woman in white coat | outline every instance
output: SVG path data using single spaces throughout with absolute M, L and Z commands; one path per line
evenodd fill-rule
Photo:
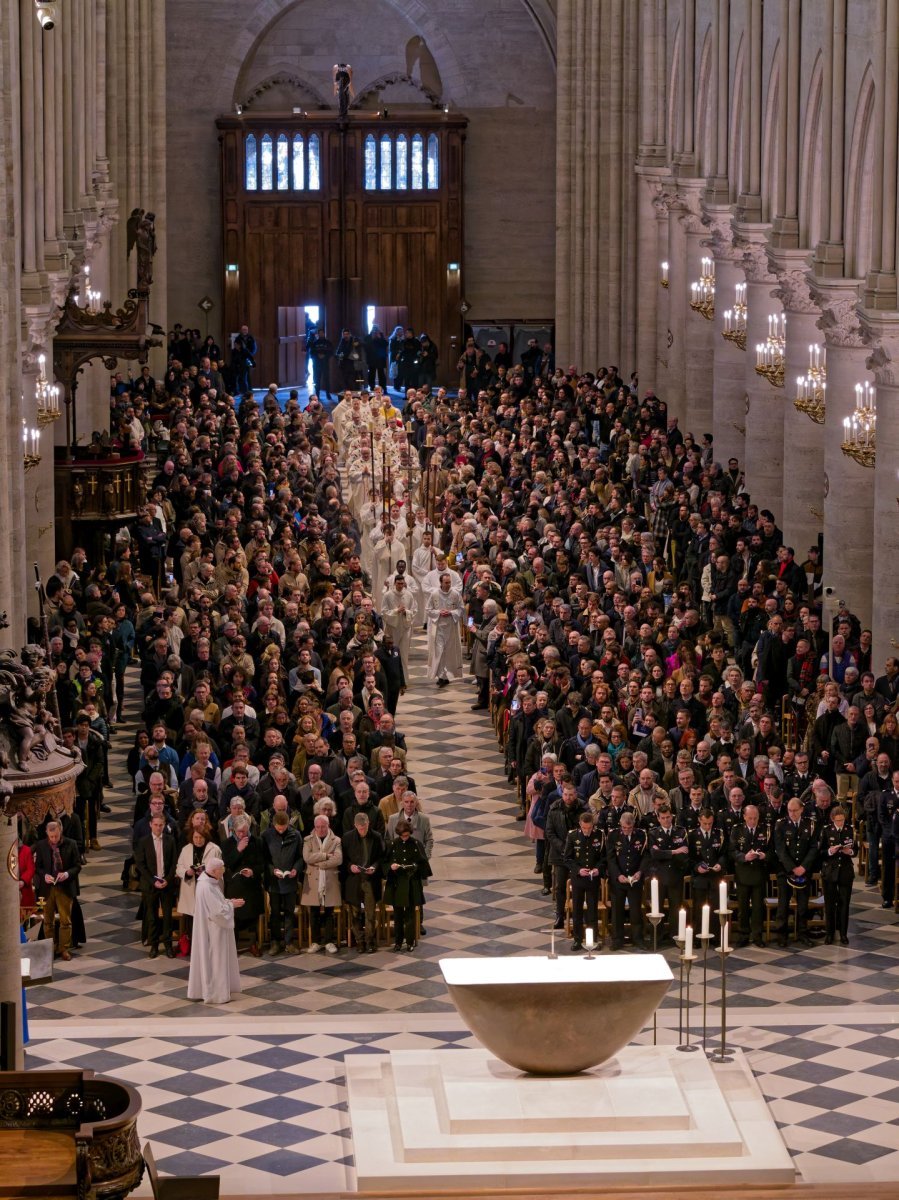
M 245 902 L 240 899 L 226 899 L 223 890 L 224 863 L 219 856 L 210 856 L 196 886 L 193 936 L 187 998 L 211 1004 L 224 1004 L 229 1002 L 233 994 L 242 991 L 234 934 L 234 910 Z
M 206 812 L 196 812 L 191 814 L 190 821 L 186 832 L 189 839 L 180 852 L 176 867 L 176 875 L 180 883 L 178 898 L 178 911 L 180 915 L 193 916 L 195 909 L 195 891 L 198 878 L 204 873 L 208 860 L 212 857 L 222 858 L 219 848 L 212 840 L 212 832 Z
M 339 873 L 343 855 L 341 838 L 331 831 L 328 817 L 322 811 L 315 816 L 313 833 L 304 839 L 303 856 L 306 867 L 301 897 L 301 905 L 309 909 L 312 942 L 306 953 L 318 952 L 324 942 L 327 953 L 337 953 L 338 948 L 334 940 L 334 909 L 341 904 L 341 889 Z
M 461 593 L 452 589 L 450 573 L 441 573 L 438 590 L 431 592 L 428 596 L 426 607 L 428 630 L 428 678 L 436 680 L 438 688 L 447 686 L 451 677 L 461 677 L 463 670 L 460 629 L 463 612 Z

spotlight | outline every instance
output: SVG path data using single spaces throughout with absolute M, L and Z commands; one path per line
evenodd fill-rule
M 35 0 L 36 14 L 39 24 L 44 32 L 48 32 L 54 29 L 57 18 L 57 5 L 54 0 L 47 3 L 43 3 L 39 0 Z

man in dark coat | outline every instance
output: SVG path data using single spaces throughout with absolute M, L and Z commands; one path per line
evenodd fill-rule
M 387 849 L 383 862 L 386 884 L 384 894 L 385 901 L 394 908 L 394 953 L 404 949 L 410 952 L 416 948 L 415 913 L 424 903 L 423 879 L 429 877 L 432 873 L 423 849 L 420 844 L 412 835 L 411 826 L 404 819 L 397 822 L 395 839 Z
M 172 928 L 172 915 L 175 898 L 175 874 L 178 856 L 178 847 L 176 841 L 167 830 L 165 816 L 158 814 L 150 818 L 150 833 L 139 841 L 135 849 L 134 858 L 139 877 L 146 919 L 151 958 L 157 958 L 161 939 L 167 957 L 175 957 L 171 942 Z
M 379 868 L 384 856 L 384 841 L 380 834 L 372 830 L 368 816 L 363 812 L 357 812 L 351 829 L 343 835 L 344 899 L 351 909 L 353 935 L 358 953 L 374 953 L 377 947 L 376 908 L 381 896 L 382 882 Z
M 267 868 L 267 887 L 270 904 L 271 944 L 267 955 L 274 957 L 282 952 L 296 953 L 298 948 L 292 937 L 294 910 L 296 906 L 298 881 L 303 872 L 303 839 L 300 830 L 292 826 L 290 816 L 285 808 L 275 812 L 270 825 L 260 837 Z

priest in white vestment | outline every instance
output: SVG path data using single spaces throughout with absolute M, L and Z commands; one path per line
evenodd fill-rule
M 404 673 L 408 682 L 409 676 L 409 659 L 416 604 L 415 597 L 410 593 L 405 575 L 399 574 L 393 577 L 393 585 L 386 590 L 382 604 L 381 613 L 386 627 L 399 651 Z
M 428 627 L 428 678 L 436 680 L 438 687 L 448 686 L 451 677 L 461 677 L 463 669 L 460 629 L 463 612 L 463 604 L 460 591 L 452 589 L 449 571 L 441 575 L 438 591 L 429 592 L 426 608 Z
M 220 857 L 212 857 L 207 861 L 205 870 L 198 880 L 196 887 L 188 992 L 188 999 L 219 1005 L 229 1003 L 233 994 L 242 991 L 234 933 L 235 908 L 244 905 L 243 899 L 226 899 L 223 889 L 224 864 Z
M 425 627 L 425 607 L 428 594 L 424 587 L 424 581 L 426 577 L 436 566 L 437 549 L 433 545 L 433 531 L 429 529 L 423 533 L 421 544 L 414 549 L 411 562 L 409 566 L 418 590 L 416 620 L 419 625 Z
M 371 572 L 372 580 L 372 595 L 376 608 L 380 608 L 387 580 L 395 569 L 398 562 L 405 559 L 406 550 L 401 540 L 397 537 L 394 524 L 388 523 L 384 525 L 382 540 L 372 540 L 373 547 Z

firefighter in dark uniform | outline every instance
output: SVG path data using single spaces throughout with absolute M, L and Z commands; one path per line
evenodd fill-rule
M 849 945 L 848 920 L 851 894 L 855 873 L 854 859 L 859 851 L 851 826 L 847 822 L 846 809 L 836 805 L 831 811 L 830 823 L 825 826 L 819 839 L 819 849 L 824 896 L 826 929 L 825 944 L 833 944 L 835 936 L 839 935 L 841 945 Z
M 678 918 L 677 914 L 683 903 L 684 880 L 690 868 L 688 836 L 683 827 L 675 824 L 670 805 L 664 804 L 657 809 L 658 824 L 648 830 L 649 843 L 650 873 L 659 880 L 659 903 L 662 908 L 667 897 L 667 921 L 660 925 L 660 943 L 670 940 Z
M 618 828 L 622 816 L 626 813 L 636 816 L 634 807 L 627 802 L 627 789 L 622 784 L 617 784 L 612 787 L 611 802 L 599 811 L 596 818 L 596 823 L 606 838 Z
M 648 837 L 644 830 L 636 829 L 634 814 L 625 813 L 620 820 L 618 829 L 609 835 L 606 842 L 607 850 L 607 864 L 612 914 L 612 951 L 623 949 L 625 906 L 627 905 L 630 915 L 632 940 L 635 948 L 644 950 L 642 905 L 645 869 L 648 862 Z
M 692 874 L 691 878 L 692 916 L 694 928 L 700 928 L 702 906 L 709 903 L 713 913 L 717 908 L 718 884 L 727 872 L 727 847 L 722 829 L 716 826 L 714 814 L 711 809 L 704 809 L 699 816 L 699 828 L 688 834 L 689 855 Z
M 753 944 L 760 947 L 765 946 L 762 934 L 766 885 L 771 868 L 770 863 L 772 857 L 770 837 L 766 826 L 760 822 L 758 808 L 754 805 L 747 805 L 743 814 L 743 823 L 735 827 L 731 833 L 730 854 L 736 881 L 739 921 L 739 933 L 734 945 L 738 948 L 747 945 L 751 939 Z
M 774 839 L 778 870 L 778 896 L 777 919 L 778 945 L 784 948 L 787 944 L 791 895 L 796 895 L 797 941 L 801 946 L 813 946 L 807 927 L 810 878 L 817 861 L 818 853 L 811 826 L 802 816 L 802 804 L 795 798 L 788 801 L 787 817 L 776 825 Z
M 572 951 L 580 951 L 583 947 L 584 925 L 584 904 L 587 909 L 587 923 L 594 931 L 594 940 L 598 942 L 597 915 L 601 879 L 605 868 L 605 838 L 601 831 L 596 828 L 593 814 L 590 810 L 580 813 L 578 828 L 568 833 L 564 853 L 564 862 L 569 874 L 573 916 L 573 934 Z

